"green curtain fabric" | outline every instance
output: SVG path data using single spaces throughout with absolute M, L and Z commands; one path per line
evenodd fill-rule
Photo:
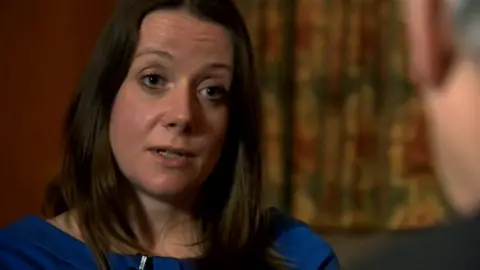
M 446 218 L 446 208 L 431 166 L 422 108 L 413 87 L 408 81 L 403 26 L 398 14 L 398 2 L 391 0 L 236 0 L 244 16 L 253 39 L 261 81 L 264 111 L 265 197 L 265 204 L 278 206 L 315 227 L 349 229 L 400 229 L 432 225 Z

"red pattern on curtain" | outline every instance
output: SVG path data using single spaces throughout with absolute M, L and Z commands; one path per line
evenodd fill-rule
M 404 35 L 396 1 L 382 0 L 237 0 L 253 38 L 261 80 L 265 120 L 264 137 L 266 204 L 284 207 L 294 215 L 314 226 L 326 228 L 366 229 L 399 229 L 431 225 L 446 218 L 446 208 L 431 166 L 422 107 L 407 77 Z M 291 81 L 293 89 L 285 89 Z

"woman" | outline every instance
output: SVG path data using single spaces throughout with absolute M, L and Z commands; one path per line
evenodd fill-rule
M 9 269 L 210 269 L 338 269 L 338 264 L 332 249 L 305 225 L 274 210 L 263 211 L 260 206 L 261 187 L 259 93 L 254 73 L 251 44 L 243 21 L 231 0 L 136 0 L 119 4 L 98 43 L 68 115 L 65 129 L 67 141 L 62 173 L 47 195 L 50 220 L 29 216 L 0 231 L 0 269 Z

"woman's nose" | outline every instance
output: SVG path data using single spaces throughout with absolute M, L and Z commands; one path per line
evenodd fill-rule
M 195 101 L 188 86 L 180 86 L 175 89 L 171 89 L 164 100 L 165 104 L 168 109 L 165 111 L 161 121 L 164 128 L 175 133 L 191 132 L 194 128 L 193 113 L 193 109 Z

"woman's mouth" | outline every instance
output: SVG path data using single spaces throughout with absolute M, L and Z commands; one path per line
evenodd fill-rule
M 195 155 L 190 151 L 181 148 L 161 147 L 154 147 L 149 149 L 152 154 L 153 154 L 155 161 L 162 165 L 166 167 L 173 168 L 178 168 L 183 167 L 189 164 L 192 159 Z
M 183 154 L 185 153 L 170 150 L 162 149 L 156 149 L 155 152 L 156 154 L 166 158 L 172 159 L 177 158 L 179 158 L 187 155 Z

